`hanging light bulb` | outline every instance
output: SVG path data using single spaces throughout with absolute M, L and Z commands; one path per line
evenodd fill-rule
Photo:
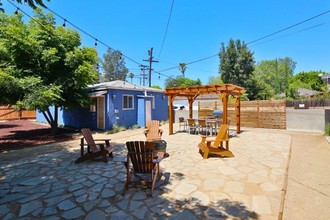
M 95 39 L 95 45 L 94 43 L 95 48 L 96 48 L 98 44 L 97 45 L 97 41 L 99 40 Z
M 66 19 L 64 19 L 63 27 L 66 27 Z
M 160 78 L 160 72 L 158 78 L 159 80 Z
M 18 7 L 14 13 L 15 13 L 16 16 L 18 13 L 19 9 Z

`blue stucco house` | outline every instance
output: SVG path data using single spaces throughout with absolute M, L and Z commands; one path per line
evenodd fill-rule
M 117 81 L 106 82 L 89 86 L 89 95 L 91 99 L 91 104 L 89 108 L 69 109 L 71 110 L 64 109 L 59 111 L 58 123 L 68 127 L 80 128 L 87 127 L 92 129 L 111 130 L 115 125 L 129 127 L 136 125 L 144 128 L 147 120 L 168 120 L 168 99 L 163 90 L 137 85 L 125 81 L 115 80 Z M 41 113 L 37 113 L 37 121 L 42 122 L 47 122 Z

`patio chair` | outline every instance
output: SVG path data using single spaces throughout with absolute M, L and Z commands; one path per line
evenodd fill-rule
M 112 139 L 94 139 L 89 128 L 84 128 L 80 130 L 84 138 L 81 138 L 81 156 L 74 162 L 76 163 L 80 163 L 87 160 L 92 160 L 96 158 L 101 157 L 103 162 L 107 163 L 108 161 L 107 155 L 109 155 L 109 157 L 113 157 L 113 152 L 114 148 L 115 147 L 111 146 L 110 141 Z M 84 149 L 86 145 L 87 147 L 87 151 L 88 152 L 84 153 Z M 84 143 L 84 140 L 86 140 L 87 144 Z
M 186 133 L 187 127 L 187 121 L 185 121 L 184 117 L 179 117 L 179 130 L 182 131 L 181 129 L 183 126 L 183 129 Z
M 206 159 L 209 157 L 209 154 L 213 154 L 221 156 L 230 157 L 234 157 L 233 153 L 229 150 L 229 142 L 228 129 L 228 125 L 226 124 L 222 124 L 215 139 L 207 139 L 207 136 L 202 136 L 202 139 L 198 146 L 199 147 L 199 151 L 202 155 L 203 153 L 203 158 Z M 223 142 L 225 142 L 226 146 L 224 149 L 223 145 Z
M 155 184 L 159 176 L 159 164 L 164 156 L 164 152 L 158 152 L 155 159 L 153 153 L 155 146 L 155 144 L 151 142 L 137 141 L 130 141 L 125 143 L 128 151 L 127 155 L 127 159 L 124 163 L 127 171 L 127 177 L 125 185 L 124 194 L 128 187 L 131 182 L 133 176 L 137 177 L 141 181 L 147 184 L 151 189 L 151 197 L 154 190 Z
M 162 137 L 163 130 L 159 128 L 159 121 L 157 120 L 149 120 L 148 122 L 147 120 L 147 125 L 145 130 L 144 131 L 145 136 L 147 141 L 154 141 L 161 140 L 161 135 Z
M 201 134 L 202 134 L 202 132 L 206 134 L 204 135 L 207 135 L 212 132 L 209 131 L 211 131 L 210 127 L 207 123 L 206 119 L 198 119 L 198 133 Z
M 196 120 L 194 119 L 187 119 L 188 123 L 187 132 L 189 132 L 189 134 L 191 134 L 192 130 L 195 135 L 198 131 L 198 125 L 196 124 Z

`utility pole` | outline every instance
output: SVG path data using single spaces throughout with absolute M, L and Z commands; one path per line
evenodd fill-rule
M 152 59 L 154 58 L 153 55 L 153 48 L 149 49 L 151 50 L 148 50 L 149 59 L 145 60 L 142 61 L 146 61 L 149 62 L 149 79 L 148 77 L 149 83 L 149 87 L 151 87 L 151 71 L 153 70 L 152 67 L 152 63 L 155 62 L 159 62 L 155 60 Z
M 143 86 L 145 86 L 145 78 L 146 80 L 145 70 L 146 70 L 148 66 L 144 65 L 141 65 L 139 66 L 141 71 L 142 71 L 142 74 Z M 140 84 L 141 86 L 141 83 Z

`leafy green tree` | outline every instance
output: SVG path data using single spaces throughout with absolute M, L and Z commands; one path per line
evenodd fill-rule
M 286 92 L 287 88 L 288 90 L 289 80 L 293 75 L 296 63 L 290 58 L 286 57 L 285 58 L 281 58 L 273 60 L 266 60 L 262 61 L 256 65 L 255 69 L 254 74 L 256 74 L 259 79 L 263 81 L 267 84 L 271 86 L 270 89 L 273 89 L 272 93 L 276 94 L 277 95 Z
M 44 5 L 44 0 L 24 0 L 24 3 L 27 4 L 31 7 L 35 9 L 37 6 L 38 5 L 39 5 L 46 8 L 45 3 Z M 2 4 L 0 1 L 0 13 L 1 11 L 4 12 L 4 9 L 2 8 Z M 22 4 L 23 1 L 21 0 L 16 0 L 16 2 Z M 51 0 L 47 0 L 48 2 Z
M 308 85 L 304 83 L 299 80 L 297 80 L 289 84 L 288 89 L 286 91 L 285 95 L 287 99 L 297 99 L 299 98 L 299 94 L 298 89 L 301 88 L 305 88 L 309 87 Z
M 221 78 L 221 76 L 213 76 L 208 79 L 208 84 L 212 85 L 219 84 L 223 84 L 223 82 Z
M 179 65 L 179 69 L 183 76 L 184 79 L 185 76 L 185 72 L 187 68 L 187 65 L 184 63 L 180 63 Z
M 7 73 L 2 69 L 0 67 L 0 93 L 1 95 L 0 100 L 0 104 L 7 104 L 12 103 L 12 100 L 17 100 L 19 96 L 19 90 L 17 89 L 18 79 Z
M 157 85 L 153 85 L 152 88 L 159 89 L 163 89 L 161 87 Z
M 178 76 L 174 79 L 175 78 L 167 78 L 165 81 L 165 88 L 179 87 L 196 86 L 200 86 L 202 84 L 200 79 L 194 80 L 187 78 L 183 78 L 182 76 Z
M 311 71 L 309 72 L 301 72 L 293 76 L 289 81 L 290 84 L 297 84 L 302 88 L 310 89 L 319 91 L 324 89 L 325 85 L 325 83 L 322 79 L 321 76 L 327 73 L 320 71 Z
M 36 8 L 36 5 L 39 5 L 43 7 L 47 7 L 44 5 L 44 0 L 24 0 L 25 4 L 26 3 L 33 8 Z M 16 0 L 17 2 L 21 4 L 22 2 L 22 0 Z M 47 0 L 48 2 L 51 0 Z
M 239 40 L 234 41 L 233 39 L 230 39 L 228 46 L 225 47 L 224 43 L 222 43 L 219 55 L 220 60 L 219 71 L 220 76 L 224 83 L 229 83 L 244 87 L 246 87 L 248 81 L 252 76 L 254 68 L 254 62 L 253 53 L 248 49 L 247 45 Z
M 104 72 L 103 80 L 105 81 L 122 80 L 126 80 L 126 75 L 127 77 L 128 70 L 125 66 L 125 61 L 120 51 L 109 48 L 107 51 L 107 53 L 103 55 L 103 60 L 101 60 L 101 64 L 103 68 Z
M 247 81 L 245 89 L 248 91 L 248 95 L 247 96 L 249 100 L 267 100 L 273 97 L 274 95 L 272 87 L 259 78 L 257 75 L 253 74 L 253 76 Z
M 28 23 L 24 23 L 21 12 L 17 15 L 7 15 L 0 12 L 0 78 L 1 90 L 0 103 L 23 105 L 29 109 L 38 109 L 44 115 L 55 133 L 58 127 L 58 108 L 66 108 L 87 107 L 89 103 L 89 98 L 86 89 L 88 84 L 97 83 L 98 75 L 94 67 L 98 60 L 96 52 L 94 48 L 80 47 L 81 41 L 79 33 L 61 26 L 56 27 L 54 18 L 52 14 L 44 14 L 41 9 L 36 9 L 34 16 Z M 54 106 L 54 112 L 50 112 L 50 106 Z

